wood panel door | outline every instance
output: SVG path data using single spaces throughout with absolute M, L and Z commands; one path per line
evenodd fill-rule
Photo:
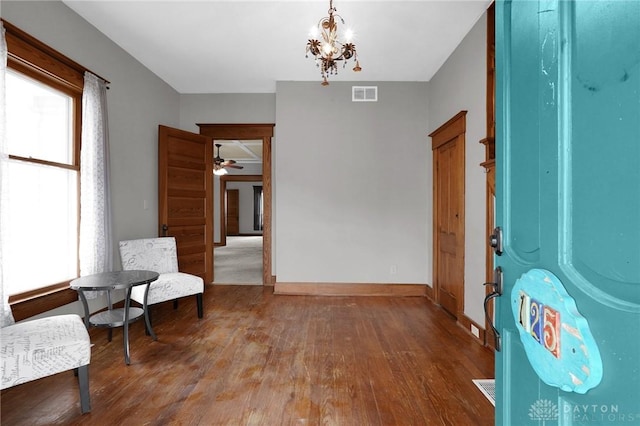
M 181 271 L 202 277 L 206 284 L 213 282 L 213 145 L 210 138 L 200 135 L 164 126 L 159 126 L 158 170 L 159 176 L 158 186 L 159 192 L 158 207 L 160 235 L 176 237 L 179 267 Z
M 609 425 L 640 424 L 640 123 L 640 1 L 580 1 L 558 0 L 554 1 L 501 1 L 496 4 L 497 125 L 496 142 L 496 223 L 502 228 L 503 244 L 494 262 L 503 270 L 502 296 L 496 299 L 496 319 L 502 345 L 496 356 L 496 425 Z
M 240 231 L 239 224 L 239 189 L 227 189 L 226 192 L 226 235 L 239 235 Z
M 464 154 L 465 110 L 450 120 L 431 134 L 433 153 L 434 187 L 434 295 L 436 302 L 457 318 L 463 312 L 464 284 Z

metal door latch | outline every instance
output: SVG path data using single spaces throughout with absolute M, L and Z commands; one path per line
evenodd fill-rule
M 499 227 L 495 227 L 493 232 L 489 238 L 489 242 L 490 246 L 494 249 L 495 254 L 499 256 L 503 253 L 503 237 L 501 227 L 497 226 Z

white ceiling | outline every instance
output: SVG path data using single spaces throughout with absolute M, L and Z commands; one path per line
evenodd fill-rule
M 219 152 L 217 146 L 214 151 L 214 157 L 218 155 L 218 151 L 220 157 L 227 160 L 232 159 L 239 163 L 252 164 L 262 164 L 262 140 L 216 140 L 214 142 L 221 145 Z
M 88 0 L 62 0 L 67 5 L 180 93 L 274 93 L 276 81 L 322 81 L 312 58 L 305 58 L 305 50 L 310 28 L 327 15 L 329 1 L 288 0 L 284 1 L 204 0 L 196 1 L 138 0 L 120 1 Z M 339 75 L 330 77 L 329 81 L 429 81 L 490 4 L 491 0 L 414 0 L 410 1 L 392 0 L 334 0 L 334 6 L 345 21 L 344 27 L 355 30 L 355 42 L 362 70 L 359 74 L 351 71 L 352 65 L 339 70 Z

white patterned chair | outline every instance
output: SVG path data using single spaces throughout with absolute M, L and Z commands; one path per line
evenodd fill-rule
M 0 389 L 4 389 L 65 371 L 76 369 L 79 383 L 81 413 L 91 412 L 90 401 L 88 367 L 90 362 L 91 350 L 90 338 L 84 323 L 79 315 L 73 314 L 48 317 L 12 324 L 0 328 L 0 355 L 2 379 Z
M 120 241 L 119 246 L 121 260 L 123 270 L 151 270 L 160 274 L 158 279 L 150 284 L 148 293 L 147 306 L 167 301 L 173 300 L 176 308 L 178 298 L 196 295 L 198 319 L 203 317 L 203 304 L 202 300 L 204 289 L 204 281 L 200 277 L 178 271 L 178 261 L 175 237 L 159 237 L 153 238 Z M 137 286 L 132 288 L 131 299 L 144 305 L 145 286 Z

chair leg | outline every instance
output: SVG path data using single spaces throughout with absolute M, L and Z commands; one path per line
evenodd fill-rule
M 149 321 L 150 326 L 152 327 L 152 315 L 150 307 L 151 306 L 147 306 L 147 313 Z M 150 334 L 150 332 L 145 323 L 145 335 L 149 336 Z
M 88 364 L 81 366 L 77 369 L 78 377 L 81 408 L 81 412 L 84 414 L 91 411 L 90 399 L 89 382 Z
M 198 318 L 203 318 L 203 295 L 204 294 L 200 293 L 196 295 L 197 303 L 197 308 Z
M 108 330 L 108 341 L 111 342 L 112 340 L 113 330 L 114 329 L 110 328 Z

